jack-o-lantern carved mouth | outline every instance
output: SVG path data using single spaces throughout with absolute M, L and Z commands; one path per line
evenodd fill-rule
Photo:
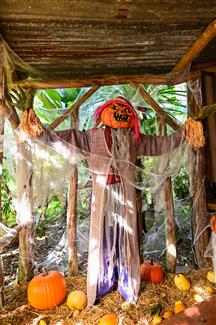
M 128 121 L 128 115 L 120 114 L 116 112 L 114 112 L 114 117 L 117 121 L 121 121 L 126 122 Z

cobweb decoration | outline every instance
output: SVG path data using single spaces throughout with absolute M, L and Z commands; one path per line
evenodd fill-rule
M 137 189 L 147 192 L 151 204 L 144 203 L 143 210 L 147 209 L 146 214 L 151 222 L 147 234 L 144 234 L 144 251 L 146 258 L 157 255 L 157 259 L 165 253 L 165 229 L 164 225 L 165 215 L 163 185 L 167 177 L 175 177 L 184 165 L 187 169 L 190 176 L 194 158 L 189 147 L 182 143 L 178 149 L 173 150 L 172 145 L 168 154 L 158 157 L 145 158 L 142 167 L 134 166 L 135 170 L 139 177 L 134 180 L 132 185 Z M 72 165 L 75 164 L 78 168 L 84 170 L 90 179 L 92 173 L 100 173 L 96 170 L 91 170 L 87 164 L 87 160 L 92 156 L 85 152 L 79 152 L 73 153 L 77 150 L 71 147 L 56 137 L 55 145 L 51 148 L 37 141 L 26 140 L 29 147 L 32 151 L 32 161 L 28 161 L 33 172 L 32 176 L 34 205 L 35 211 L 38 207 L 44 208 L 45 204 L 55 195 L 62 201 L 66 200 L 68 187 Z M 45 80 L 48 78 L 39 70 L 35 71 L 33 68 L 23 61 L 3 42 L 3 63 L 6 75 L 9 90 L 15 86 L 13 83 L 13 72 L 18 72 L 21 78 L 20 85 L 27 86 L 34 80 Z M 138 106 L 149 107 L 136 91 L 136 94 L 125 93 L 123 88 L 119 92 L 119 87 L 111 92 L 109 87 L 104 87 L 106 90 L 104 97 L 98 96 L 94 101 L 94 105 L 91 105 L 91 98 L 80 107 L 80 130 L 87 130 L 92 127 L 93 106 L 99 106 L 108 100 L 119 95 L 125 96 L 133 105 L 136 110 Z M 177 229 L 180 234 L 187 233 L 190 237 L 190 206 L 188 203 L 175 201 L 175 214 Z M 8 138 L 7 134 L 4 138 L 4 146 L 5 164 L 10 175 L 15 179 L 16 165 L 16 142 L 12 135 Z M 78 222 L 78 244 L 80 257 L 86 255 L 88 244 L 89 214 L 88 212 L 83 222 Z M 57 255 L 55 251 L 61 252 L 64 259 L 66 260 L 66 248 L 65 223 L 63 223 L 59 238 L 56 248 L 50 250 L 48 255 L 52 259 L 45 259 L 45 264 L 49 264 Z M 208 225 L 199 224 L 195 236 L 195 241 Z M 200 91 L 200 87 L 197 83 L 197 88 L 193 95 L 199 103 Z M 90 110 L 89 119 L 82 121 L 82 113 L 87 110 Z M 61 267 L 61 260 L 60 257 L 55 261 L 55 267 Z M 37 212 L 34 212 L 35 220 L 35 225 L 39 222 Z M 187 213 L 182 217 L 181 209 L 188 209 Z M 211 244 L 212 248 L 211 256 L 214 256 L 215 245 Z M 12 199 L 16 200 L 16 194 L 14 190 Z M 199 200 L 199 193 L 196 193 L 196 200 Z M 62 112 L 59 107 L 59 114 Z M 101 157 L 92 157 L 95 158 L 101 159 Z M 52 136 L 56 136 L 53 131 Z M 109 172 L 105 170 L 105 175 Z M 185 157 L 189 157 L 188 161 Z
M 143 167 L 135 167 L 136 171 L 139 175 L 139 179 L 135 178 L 133 186 L 148 193 L 150 203 L 144 200 L 144 208 L 149 227 L 148 231 L 144 236 L 144 257 L 147 259 L 164 259 L 166 250 L 165 243 L 165 212 L 163 190 L 163 184 L 167 177 L 172 177 L 177 176 L 182 166 L 187 167 L 194 161 L 187 162 L 189 147 L 184 143 L 180 147 L 160 157 L 143 157 Z M 32 149 L 33 186 L 34 208 L 43 208 L 46 202 L 48 201 L 55 195 L 62 201 L 66 200 L 68 184 L 72 163 L 70 154 L 62 155 L 63 149 L 58 147 L 51 148 L 38 141 L 30 141 L 29 144 Z M 56 267 L 67 274 L 67 251 L 66 226 L 66 221 L 63 217 L 61 221 L 61 230 L 58 234 L 58 240 L 55 235 L 47 240 L 55 242 L 55 246 L 49 249 L 45 260 L 41 260 L 39 253 L 37 260 L 38 265 L 43 264 L 50 268 Z M 90 202 L 89 204 L 89 210 L 86 216 L 82 222 L 78 222 L 77 242 L 78 248 L 78 257 L 81 264 L 86 261 L 89 237 L 88 238 L 90 213 Z M 186 234 L 191 238 L 190 229 L 190 212 L 183 218 L 181 214 L 184 205 L 188 206 L 188 202 L 175 202 L 175 209 L 176 225 L 181 238 Z M 79 171 L 86 175 L 85 182 L 90 179 L 91 172 L 81 154 L 78 160 L 77 156 L 75 161 Z M 12 142 L 11 137 L 6 151 L 8 152 L 9 148 L 14 148 L 15 144 L 11 145 Z M 12 154 L 8 156 L 7 162 L 13 161 Z M 35 218 L 36 222 L 39 222 L 36 213 Z M 66 148 L 69 153 L 71 148 Z M 8 143 L 5 138 L 5 145 Z M 91 197 L 91 193 L 89 193 L 89 198 Z

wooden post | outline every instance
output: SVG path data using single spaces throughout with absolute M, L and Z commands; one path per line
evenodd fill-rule
M 171 177 L 168 177 L 165 181 L 164 187 L 165 195 L 165 203 L 166 215 L 165 219 L 166 227 L 166 263 L 167 271 L 173 273 L 175 272 L 176 262 L 176 245 L 175 226 L 174 209 L 173 194 L 172 185 L 172 181 Z M 158 131 L 159 135 L 163 135 L 163 136 L 167 135 L 167 130 L 165 122 L 163 119 L 158 119 Z
M 31 182 L 32 174 L 31 168 L 28 163 L 31 162 L 31 152 L 28 147 L 26 143 L 17 143 L 17 185 L 17 219 L 18 223 L 23 227 L 19 234 L 19 259 L 18 282 L 21 283 L 25 283 L 29 281 L 33 275 L 34 265 L 34 243 L 33 226 L 34 228 L 32 209 L 32 186 Z M 9 121 L 13 130 L 17 128 L 19 124 L 19 119 L 17 114 L 14 108 L 6 105 L 1 92 L 0 101 L 0 111 Z M 3 78 L 1 73 L 1 79 L 0 90 L 2 90 L 2 82 Z M 0 50 L 0 65 L 1 63 L 2 54 Z M 1 42 L 0 47 L 1 49 Z
M 3 143 L 4 125 L 4 116 L 2 112 L 0 112 L 0 222 L 2 222 L 2 173 L 3 155 Z M 1 48 L 1 44 L 0 47 L 0 98 L 4 103 L 5 97 L 5 77 L 3 65 L 3 56 Z
M 193 199 L 192 222 L 193 241 L 195 240 L 194 246 L 194 250 L 196 262 L 199 267 L 203 267 L 209 264 L 209 260 L 203 257 L 206 250 L 209 240 L 209 232 L 207 228 L 204 232 L 204 226 L 208 225 L 209 221 L 206 202 L 205 177 L 206 177 L 205 170 L 205 159 L 204 148 L 199 149 L 193 150 L 194 159 L 194 163 L 192 173 L 192 181 Z M 200 83 L 200 79 L 199 79 L 188 82 L 189 102 L 189 115 L 197 115 L 202 107 L 202 101 Z
M 71 175 L 68 193 L 68 197 L 67 218 L 67 231 L 68 253 L 68 267 L 69 275 L 77 275 L 78 273 L 78 269 L 77 246 L 77 237 L 76 239 L 77 231 L 77 202 L 78 180 L 78 171 L 76 166 L 72 166 Z M 78 108 L 73 115 L 73 117 L 71 114 L 71 127 L 76 128 L 78 127 Z
M 154 112 L 160 117 L 165 120 L 166 123 L 171 126 L 174 130 L 178 130 L 180 127 L 180 125 L 169 115 L 161 108 L 158 104 L 148 93 L 144 88 L 139 86 L 138 84 L 132 83 L 131 82 L 131 86 L 138 90 L 140 94 L 144 99 L 148 105 L 150 105 Z
M 69 275 L 74 275 L 78 274 L 78 268 L 77 247 L 77 240 L 76 236 L 77 232 L 77 192 L 78 178 L 78 174 L 77 167 L 73 166 L 71 171 L 71 175 L 68 194 L 68 198 L 67 219 L 67 231 L 68 253 L 68 259 Z
M 139 246 L 140 262 L 142 265 L 143 261 L 144 250 L 143 243 L 143 228 L 145 224 L 144 214 L 142 212 L 142 191 L 138 189 L 136 189 L 136 196 L 137 212 L 137 216 L 138 232 Z M 142 163 L 141 159 L 138 159 L 136 163 L 137 166 L 142 167 Z M 141 173 L 138 172 L 137 177 L 138 180 L 141 180 Z
M 19 234 L 19 258 L 18 281 L 20 283 L 25 283 L 29 281 L 33 276 L 34 268 L 34 224 L 33 212 L 32 193 L 32 185 L 31 178 L 32 180 L 31 158 L 32 158 L 31 151 L 27 144 L 28 143 L 17 143 L 17 169 L 16 173 L 17 189 L 17 223 L 21 225 L 22 228 Z
M 0 97 L 2 101 L 4 101 L 5 93 L 4 95 L 5 85 L 4 75 L 3 66 L 2 47 L 1 43 L 0 42 Z M 0 251 L 0 307 L 1 309 L 4 305 L 4 272 L 2 256 L 1 255 L 2 251 Z M 2 172 L 3 152 L 3 139 L 1 139 L 0 142 L 0 147 L 2 147 L 2 151 L 0 153 L 0 166 L 1 170 L 0 179 L 0 222 L 2 222 L 2 199 L 1 201 L 2 193 Z M 3 116 L 1 112 L 0 115 L 0 126 L 2 132 L 3 119 Z

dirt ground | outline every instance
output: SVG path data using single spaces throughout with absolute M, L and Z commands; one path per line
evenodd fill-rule
M 173 275 L 167 273 L 165 282 L 160 285 L 154 285 L 147 283 L 142 284 L 141 294 L 137 304 L 131 306 L 128 311 L 124 311 L 122 305 L 124 302 L 117 289 L 97 301 L 95 306 L 84 309 L 77 318 L 73 317 L 74 310 L 70 310 L 66 305 L 65 301 L 59 306 L 51 310 L 43 312 L 34 309 L 28 304 L 27 297 L 27 286 L 18 286 L 16 282 L 18 259 L 18 242 L 16 238 L 3 254 L 3 258 L 5 274 L 5 307 L 0 312 L 0 325 L 38 325 L 41 319 L 45 319 L 48 325 L 96 325 L 101 317 L 108 313 L 115 313 L 118 317 L 119 321 L 119 325 L 134 325 L 149 324 L 153 316 L 157 314 L 161 314 L 166 310 L 173 310 L 175 300 L 182 300 L 187 307 L 194 305 L 194 292 L 192 289 L 186 293 L 179 291 L 175 286 L 173 282 Z M 49 270 L 53 269 L 63 271 L 66 279 L 68 292 L 75 290 L 81 290 L 86 293 L 86 283 L 87 253 L 79 255 L 79 271 L 80 275 L 75 277 L 67 277 L 67 255 L 64 249 L 65 218 L 60 218 L 51 222 L 38 232 L 36 238 L 36 268 L 45 262 Z M 182 270 L 192 269 L 192 253 L 190 249 L 190 239 L 186 237 L 184 239 L 177 231 L 178 253 L 177 268 L 178 272 Z M 196 284 L 205 285 L 209 284 L 206 278 L 207 270 L 194 270 L 187 273 L 192 287 Z M 165 255 L 160 256 L 156 253 L 151 255 L 155 261 L 161 260 L 162 264 L 165 260 Z M 216 288 L 211 285 L 214 291 Z
M 173 310 L 174 305 L 176 300 L 182 300 L 187 308 L 195 304 L 193 287 L 198 285 L 202 287 L 206 285 L 210 285 L 215 293 L 216 287 L 209 283 L 206 278 L 207 270 L 194 271 L 188 273 L 187 276 L 191 284 L 191 289 L 187 292 L 183 292 L 175 287 L 173 279 L 174 275 L 167 274 L 164 282 L 159 285 L 155 285 L 148 283 L 142 283 L 141 294 L 137 304 L 131 306 L 128 311 L 122 311 L 124 300 L 116 289 L 104 297 L 97 300 L 95 306 L 86 308 L 75 318 L 73 316 L 74 310 L 70 310 L 67 306 L 65 301 L 60 306 L 48 311 L 39 311 L 32 308 L 27 301 L 27 287 L 11 286 L 6 288 L 5 297 L 5 307 L 0 312 L 0 325 L 37 325 L 41 319 L 46 320 L 47 324 L 52 325 L 89 325 L 98 324 L 99 319 L 104 315 L 108 313 L 113 313 L 117 315 L 119 320 L 119 325 L 133 325 L 148 324 L 156 314 L 162 315 L 164 311 Z M 68 292 L 75 290 L 81 290 L 86 293 L 86 276 L 77 276 L 75 277 L 66 278 Z

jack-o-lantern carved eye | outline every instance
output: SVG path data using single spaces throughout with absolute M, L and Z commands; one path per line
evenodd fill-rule
M 132 128 L 134 127 L 135 121 L 134 114 L 130 108 L 123 104 L 117 103 L 113 103 L 104 108 L 104 109 L 101 115 L 101 121 L 107 126 L 114 128 Z

